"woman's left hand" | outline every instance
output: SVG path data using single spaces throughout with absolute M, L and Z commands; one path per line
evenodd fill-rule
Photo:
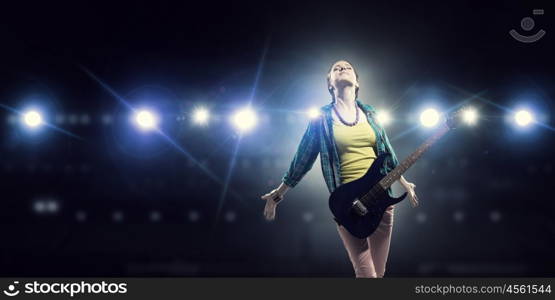
M 400 183 L 403 185 L 407 192 L 409 197 L 410 202 L 413 207 L 415 207 L 419 205 L 418 198 L 415 192 L 415 189 L 416 185 L 410 182 L 406 181 L 407 180 L 403 178 L 405 177 L 401 177 Z
M 411 183 L 409 183 L 407 187 L 406 185 L 405 187 L 408 193 L 409 199 L 411 203 L 412 206 L 415 207 L 419 205 L 418 198 L 415 192 L 415 184 Z

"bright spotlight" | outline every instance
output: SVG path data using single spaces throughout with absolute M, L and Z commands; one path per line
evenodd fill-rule
M 391 118 L 390 114 L 386 111 L 378 111 L 377 114 L 377 120 L 380 125 L 385 126 L 391 123 Z
M 35 128 L 43 123 L 42 117 L 40 113 L 36 111 L 27 111 L 23 116 L 23 120 L 25 125 L 31 128 Z
M 157 119 L 155 115 L 151 112 L 147 110 L 139 110 L 135 115 L 135 120 L 138 126 L 142 129 L 146 130 L 150 130 L 155 128 L 157 124 Z
M 533 120 L 533 116 L 532 115 L 529 111 L 525 110 L 519 110 L 514 116 L 515 121 L 517 124 L 518 125 L 522 127 L 528 126 Z
M 199 108 L 195 110 L 193 114 L 193 120 L 196 124 L 203 125 L 207 124 L 209 120 L 210 116 L 208 110 L 204 108 Z
M 473 125 L 476 123 L 478 116 L 477 111 L 472 108 L 467 108 L 469 109 L 465 109 L 463 113 L 463 121 L 469 125 Z
M 430 108 L 423 111 L 420 116 L 420 121 L 423 126 L 428 127 L 433 127 L 438 123 L 439 119 L 439 113 L 434 109 Z
M 233 124 L 237 127 L 237 129 L 243 132 L 247 131 L 251 129 L 256 125 L 257 119 L 256 114 L 249 108 L 245 108 L 235 113 L 232 119 Z
M 312 119 L 317 118 L 320 114 L 320 112 L 318 108 L 313 107 L 311 108 L 307 111 L 307 113 L 308 117 Z

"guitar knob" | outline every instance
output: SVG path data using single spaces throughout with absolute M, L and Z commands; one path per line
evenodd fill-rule
M 352 204 L 352 208 L 355 212 L 357 214 L 360 216 L 363 216 L 367 214 L 368 213 L 368 209 L 366 207 L 362 202 L 357 199 Z

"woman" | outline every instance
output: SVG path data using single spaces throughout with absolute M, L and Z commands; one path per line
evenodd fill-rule
M 397 166 L 398 161 L 383 128 L 376 121 L 375 112 L 372 106 L 361 103 L 358 99 L 359 82 L 357 73 L 348 61 L 341 60 L 332 64 L 327 76 L 328 89 L 332 97 L 332 103 L 322 107 L 320 116 L 310 121 L 288 170 L 285 174 L 279 187 L 260 197 L 266 201 L 264 213 L 267 220 L 274 220 L 277 205 L 289 189 L 294 187 L 311 168 L 319 153 L 323 174 L 330 194 L 340 185 L 357 179 L 363 176 L 379 154 L 386 152 L 392 154 L 384 165 L 382 172 L 388 172 Z M 351 235 L 343 226 L 337 224 L 337 229 L 353 266 L 356 277 L 383 277 L 389 250 L 393 223 L 394 205 L 388 207 L 376 231 L 366 239 L 360 239 Z M 418 203 L 414 190 L 415 185 L 407 181 L 401 176 L 399 181 L 406 191 L 414 208 Z M 391 194 L 391 187 L 387 190 Z

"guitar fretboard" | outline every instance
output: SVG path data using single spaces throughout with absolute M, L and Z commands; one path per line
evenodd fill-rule
M 425 152 L 439 139 L 451 129 L 447 124 L 443 124 L 443 125 L 435 134 L 430 137 L 421 145 L 407 158 L 389 173 L 385 177 L 380 180 L 379 184 L 383 189 L 387 189 L 389 187 L 405 173 L 423 154 Z

